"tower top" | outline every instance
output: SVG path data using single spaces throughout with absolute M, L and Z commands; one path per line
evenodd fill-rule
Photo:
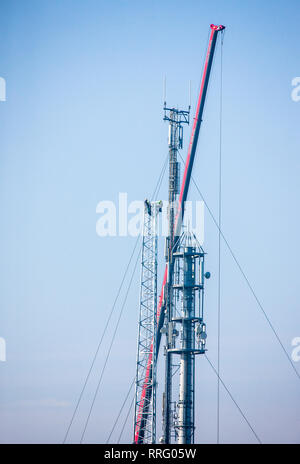
M 212 30 L 219 31 L 224 30 L 225 28 L 225 26 L 223 25 L 217 25 L 211 24 L 210 26 Z

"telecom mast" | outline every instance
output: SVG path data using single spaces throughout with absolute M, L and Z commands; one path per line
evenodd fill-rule
M 190 106 L 188 111 L 179 110 L 174 108 L 167 108 L 165 102 L 164 109 L 164 120 L 169 121 L 169 184 L 168 207 L 168 218 L 169 224 L 166 245 L 167 281 L 165 315 L 166 321 L 172 321 L 173 312 L 172 293 L 173 271 L 173 252 L 175 236 L 175 221 L 178 205 L 178 196 L 180 192 L 180 163 L 178 160 L 178 151 L 183 148 L 183 124 L 189 124 Z M 172 328 L 170 323 L 166 336 L 165 359 L 165 390 L 163 400 L 163 415 L 164 439 L 165 443 L 169 443 L 170 437 L 171 406 L 172 390 L 172 354 L 169 350 L 172 345 Z
M 182 234 L 181 227 L 184 216 L 184 208 L 189 189 L 195 157 L 215 48 L 218 34 L 226 28 L 221 25 L 211 25 L 211 30 L 198 99 L 180 192 L 178 188 L 179 176 L 178 151 L 182 146 L 182 124 L 189 122 L 189 112 L 164 107 L 165 118 L 169 123 L 169 226 L 166 247 L 166 264 L 163 283 L 158 305 L 156 322 L 157 326 L 156 337 L 147 349 L 148 359 L 136 395 L 136 409 L 134 435 L 134 443 L 149 443 L 145 422 L 155 420 L 155 416 L 149 412 L 149 406 L 156 384 L 153 379 L 156 375 L 155 369 L 162 333 L 167 336 L 164 349 L 165 359 L 165 389 L 163 401 L 163 433 L 162 442 L 167 443 L 174 441 L 183 444 L 193 443 L 195 424 L 194 415 L 195 355 L 205 353 L 206 328 L 203 319 L 203 299 L 204 277 L 209 277 L 209 273 L 204 274 L 204 251 L 189 231 Z M 173 355 L 180 359 L 179 399 L 173 402 Z

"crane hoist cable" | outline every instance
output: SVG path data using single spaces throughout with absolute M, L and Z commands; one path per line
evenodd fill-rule
M 218 302 L 217 304 L 218 308 L 217 313 L 218 311 L 217 348 L 217 416 L 217 442 L 219 445 L 220 439 L 220 365 L 221 345 L 220 341 L 221 337 L 221 236 L 220 232 L 221 228 L 222 210 L 222 130 L 223 96 L 223 45 L 225 30 L 221 32 L 220 62 L 220 96 L 219 134 L 219 174 L 218 197 L 218 223 L 219 227 L 218 234 Z

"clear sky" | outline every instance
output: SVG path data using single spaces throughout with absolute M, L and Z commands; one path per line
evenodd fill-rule
M 4 443 L 61 443 L 134 244 L 132 237 L 99 238 L 96 233 L 96 206 L 102 200 L 117 201 L 119 192 L 127 192 L 129 201 L 150 197 L 167 153 L 167 126 L 162 119 L 162 80 L 167 75 L 167 100 L 169 105 L 187 106 L 188 102 L 188 81 L 192 80 L 192 102 L 195 104 L 210 23 L 226 25 L 223 55 L 223 230 L 279 335 L 288 353 L 292 352 L 292 338 L 300 336 L 299 283 L 300 103 L 291 99 L 291 80 L 300 74 L 299 31 L 299 1 L 188 1 L 2 0 L 0 6 L 0 76 L 6 80 L 6 102 L 0 102 L 0 257 L 0 336 L 7 341 L 7 362 L 0 362 L 0 440 Z M 300 383 L 285 357 L 224 245 L 222 251 L 222 332 L 221 375 L 263 442 L 300 443 Z M 135 371 L 139 278 L 137 271 L 132 285 L 111 356 L 86 434 L 86 442 L 105 442 Z M 194 172 L 194 176 L 212 210 L 217 216 L 220 76 L 220 50 L 218 46 L 210 84 Z M 201 443 L 216 442 L 216 378 L 202 357 L 197 364 L 197 383 L 196 440 Z M 216 364 L 218 233 L 206 211 L 205 234 L 206 268 L 213 274 L 206 286 L 207 345 L 209 358 Z M 255 442 L 254 437 L 223 389 L 221 395 L 221 442 Z M 69 439 L 78 442 L 125 292 L 125 285 Z M 131 416 L 120 441 L 132 442 L 132 420 Z M 128 406 L 112 439 L 116 442 Z M 193 186 L 189 198 L 200 199 Z M 160 195 L 166 199 L 166 178 Z M 186 148 L 189 133 L 185 130 Z M 294 366 L 300 371 L 300 362 Z

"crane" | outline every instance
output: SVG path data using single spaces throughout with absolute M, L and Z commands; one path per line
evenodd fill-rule
M 134 427 L 134 443 L 145 443 L 145 431 L 149 425 L 149 420 L 155 420 L 155 415 L 149 413 L 150 399 L 154 397 L 153 390 L 156 386 L 152 379 L 156 377 L 156 361 L 159 351 L 162 332 L 166 334 L 165 355 L 165 388 L 163 406 L 163 443 L 171 443 L 171 433 L 174 428 L 171 415 L 172 401 L 172 356 L 174 356 L 174 315 L 172 305 L 172 297 L 174 290 L 174 267 L 179 256 L 185 261 L 189 279 L 193 274 L 192 269 L 195 264 L 195 260 L 199 257 L 200 267 L 203 271 L 203 251 L 190 236 L 181 236 L 181 232 L 184 215 L 184 207 L 188 194 L 207 92 L 218 34 L 225 29 L 225 26 L 210 24 L 211 29 L 195 115 L 193 123 L 183 177 L 176 208 L 169 205 L 169 232 L 167 243 L 166 263 L 161 291 L 154 315 L 156 327 L 155 343 L 151 343 L 146 364 L 143 386 L 140 390 L 140 395 L 136 400 Z M 176 435 L 179 443 L 192 443 L 194 438 L 193 401 L 191 407 L 187 409 L 187 404 L 191 402 L 194 380 L 191 362 L 195 354 L 204 352 L 203 346 L 205 329 L 201 315 L 197 319 L 192 308 L 185 307 L 185 317 L 181 317 L 182 331 L 186 334 L 187 324 L 187 319 L 193 319 L 195 324 L 199 324 L 197 328 L 201 347 L 198 351 L 192 347 L 188 352 L 183 350 L 183 342 L 180 351 L 182 368 L 179 405 L 179 418 Z M 175 200 L 177 193 L 174 184 L 174 171 L 171 166 L 175 167 L 174 150 L 170 149 L 169 199 Z M 203 274 L 198 273 L 202 280 L 198 284 L 193 280 L 194 288 L 203 286 Z M 191 337 L 191 326 L 188 330 L 188 337 Z M 188 254 L 184 253 L 185 248 L 189 249 Z M 190 430 L 185 434 L 183 430 Z M 194 264 L 188 259 L 194 260 Z M 187 374 L 191 378 L 186 378 Z

